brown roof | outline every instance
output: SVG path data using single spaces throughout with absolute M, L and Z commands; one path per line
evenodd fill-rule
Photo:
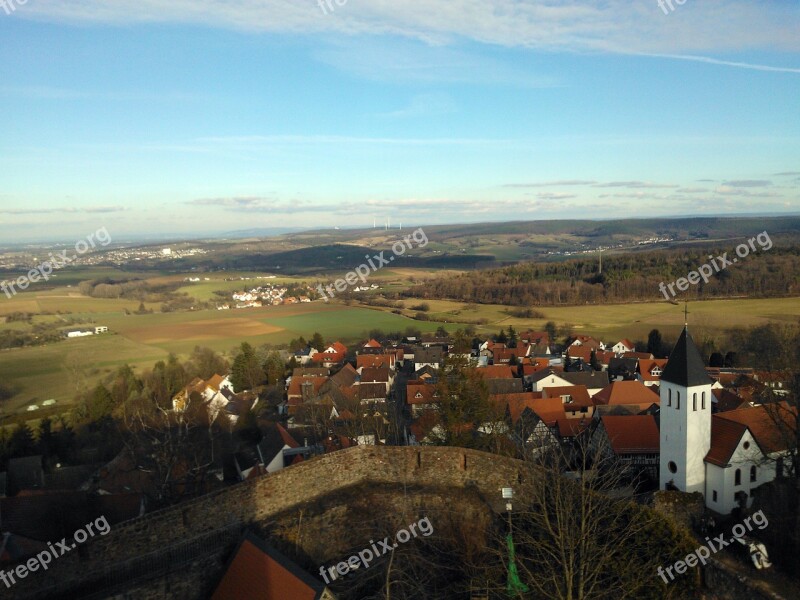
M 367 367 L 367 368 L 362 369 L 360 376 L 362 383 L 375 383 L 373 382 L 389 383 L 391 376 L 391 371 L 387 368 L 371 368 Z
M 330 377 L 331 382 L 339 387 L 344 387 L 352 385 L 358 378 L 358 372 L 348 363 L 335 374 Z
M 659 453 L 660 439 L 659 430 L 653 415 L 627 415 L 625 416 L 605 416 L 601 419 L 607 437 L 615 454 L 628 454 Z
M 635 358 L 641 360 L 649 360 L 653 359 L 653 355 L 651 353 L 643 352 L 628 351 L 621 354 L 623 358 Z
M 290 560 L 255 535 L 248 533 L 240 544 L 221 581 L 212 596 L 212 600 L 318 600 L 326 587 L 318 581 Z
M 592 397 L 596 404 L 650 404 L 660 402 L 659 395 L 640 382 L 636 381 L 617 381 L 610 384 Z

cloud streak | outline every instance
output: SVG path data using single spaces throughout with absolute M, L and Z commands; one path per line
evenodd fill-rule
M 324 15 L 315 1 L 259 0 L 173 0 L 168 3 L 158 0 L 71 0 L 38 0 L 18 12 L 20 18 L 36 18 L 62 22 L 127 24 L 136 23 L 187 23 L 247 31 L 304 34 L 337 34 L 350 37 L 388 35 L 417 39 L 431 45 L 445 45 L 465 39 L 487 44 L 552 51 L 647 54 L 664 58 L 702 62 L 715 65 L 783 73 L 800 73 L 800 68 L 756 64 L 710 57 L 707 53 L 728 53 L 752 50 L 800 51 L 800 37 L 797 32 L 800 10 L 796 3 L 768 2 L 754 3 L 748 0 L 720 0 L 713 2 L 697 2 L 683 9 L 679 15 L 664 16 L 655 1 L 621 0 L 452 0 L 446 2 L 431 2 L 427 0 L 350 0 L 330 15 Z

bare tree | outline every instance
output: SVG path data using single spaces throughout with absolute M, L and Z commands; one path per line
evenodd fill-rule
M 595 457 L 585 440 L 567 448 L 555 442 L 547 450 L 528 457 L 530 489 L 526 487 L 509 519 L 510 528 L 501 535 L 512 534 L 517 553 L 516 561 L 522 582 L 530 588 L 530 595 L 519 593 L 519 597 L 555 600 L 631 599 L 644 597 L 679 598 L 693 587 L 693 578 L 688 576 L 667 586 L 657 577 L 657 568 L 669 565 L 692 550 L 695 545 L 691 538 L 667 527 L 661 518 L 650 510 L 638 506 L 619 492 L 627 482 L 627 473 L 613 458 L 605 454 Z

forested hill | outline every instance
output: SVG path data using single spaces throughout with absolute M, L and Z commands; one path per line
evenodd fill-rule
M 726 251 L 728 260 L 736 259 L 735 246 L 723 248 L 711 247 L 647 252 L 604 257 L 601 275 L 597 257 L 556 263 L 532 262 L 501 268 L 440 277 L 412 287 L 405 294 L 411 297 L 430 299 L 452 299 L 474 303 L 493 303 L 511 305 L 560 305 L 666 299 L 658 287 L 661 282 L 668 284 L 713 261 L 708 256 L 716 257 Z M 679 294 L 678 299 L 695 299 L 729 297 L 768 297 L 800 294 L 800 246 L 774 247 L 767 252 L 756 245 L 756 251 L 712 275 L 707 284 L 702 281 Z

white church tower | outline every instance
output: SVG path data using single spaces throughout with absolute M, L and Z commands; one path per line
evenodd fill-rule
M 705 370 L 705 365 L 686 326 L 669 357 L 668 363 L 661 376 L 660 395 L 660 489 L 677 489 L 681 491 L 706 493 L 706 469 L 704 460 L 710 448 L 711 432 L 712 381 Z

